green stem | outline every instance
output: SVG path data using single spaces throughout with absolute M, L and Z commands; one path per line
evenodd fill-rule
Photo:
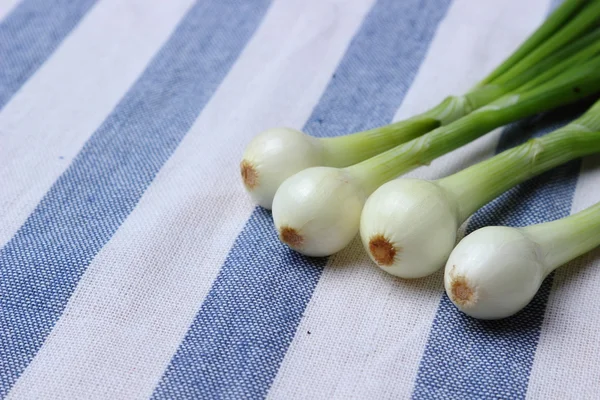
M 391 148 L 420 136 L 440 126 L 440 122 L 437 119 L 429 117 L 426 113 L 415 117 L 385 126 L 361 132 L 343 136 L 331 138 L 324 138 L 320 139 L 325 155 L 326 165 L 333 167 L 342 167 L 351 165 L 374 156 Z
M 507 190 L 528 179 L 573 159 L 600 152 L 600 100 L 584 115 L 566 126 L 540 138 L 532 139 L 521 145 L 501 153 L 487 160 L 444 178 L 437 180 L 438 184 L 454 195 L 458 206 L 459 216 L 461 222 L 465 220 L 478 209 Z
M 515 83 L 523 83 L 517 87 L 521 90 L 529 90 L 544 83 L 565 71 L 589 60 L 600 54 L 600 29 L 596 29 L 574 43 L 562 49 L 558 52 L 547 58 L 536 66 L 514 80 Z
M 511 73 L 512 69 L 491 84 L 479 85 L 463 96 L 450 96 L 443 100 L 440 104 L 426 112 L 408 119 L 365 131 L 343 136 L 319 139 L 323 146 L 325 164 L 334 167 L 345 167 L 369 158 L 428 133 L 434 129 L 448 124 L 490 103 L 513 90 L 523 88 L 530 89 L 542 84 L 573 66 L 585 61 L 595 54 L 600 46 L 600 29 L 594 34 L 578 40 L 538 63 L 527 62 L 529 67 L 519 74 Z M 568 0 L 552 14 L 538 30 L 503 64 L 503 68 L 521 64 L 520 60 L 533 50 L 533 45 L 537 46 L 552 33 L 564 25 L 565 21 L 584 6 L 587 0 Z M 547 47 L 545 55 L 554 47 Z
M 436 106 L 425 112 L 411 118 L 373 129 L 348 135 L 330 138 L 319 139 L 323 146 L 327 166 L 338 167 L 344 167 L 364 160 L 388 150 L 398 145 L 412 140 L 441 126 L 452 122 L 464 116 L 473 111 L 473 107 L 465 96 L 449 96 Z M 490 86 L 478 90 L 478 107 L 487 104 L 507 92 L 502 87 Z
M 440 127 L 425 135 L 403 144 L 362 162 L 346 168 L 353 175 L 359 179 L 368 195 L 384 183 L 421 165 L 426 165 L 434 159 L 471 141 L 496 128 L 517 120 L 563 105 L 571 103 L 600 90 L 600 56 L 564 73 L 548 82 L 530 91 L 506 95 L 484 107 L 448 125 Z
M 474 110 L 486 105 L 503 95 L 515 90 L 524 91 L 530 90 L 552 79 L 573 67 L 590 60 L 600 53 L 600 29 L 597 29 L 589 34 L 564 47 L 560 50 L 536 64 L 519 75 L 514 77 L 482 86 L 477 86 L 464 96 L 471 109 Z
M 524 72 L 543 59 L 566 44 L 574 40 L 597 23 L 600 12 L 600 2 L 585 0 L 565 0 L 545 21 L 510 57 L 479 84 L 479 86 L 500 81 L 509 80 Z
M 565 218 L 550 222 L 529 226 L 521 229 L 538 244 L 540 252 L 544 255 L 546 270 L 546 274 L 548 274 L 560 266 L 600 245 L 600 202 L 580 212 Z

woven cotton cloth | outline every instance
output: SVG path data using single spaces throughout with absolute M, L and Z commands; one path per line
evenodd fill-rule
M 239 160 L 246 145 L 259 131 L 276 126 L 290 126 L 323 138 L 376 127 L 425 110 L 450 94 L 462 94 L 513 51 L 543 20 L 558 2 L 547 0 L 233 0 L 0 0 L 0 399 L 474 399 L 600 399 L 600 250 L 581 257 L 551 274 L 531 304 L 516 316 L 496 322 L 480 322 L 459 313 L 444 294 L 442 272 L 412 282 L 393 278 L 371 264 L 359 240 L 330 258 L 306 258 L 279 243 L 270 212 L 252 205 L 239 178 Z M 569 163 L 514 188 L 478 211 L 462 229 L 467 232 L 488 225 L 522 226 L 561 218 L 600 201 L 600 157 Z M 588 106 L 579 103 L 496 130 L 408 175 L 428 179 L 443 177 L 574 119 Z

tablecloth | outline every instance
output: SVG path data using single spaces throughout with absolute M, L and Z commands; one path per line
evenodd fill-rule
M 270 212 L 253 206 L 240 181 L 239 162 L 244 148 L 255 134 L 273 126 L 290 126 L 321 137 L 365 130 L 426 110 L 447 95 L 463 93 L 504 58 L 541 23 L 558 1 L 542 0 L 0 0 L 0 399 L 403 399 L 600 399 L 600 250 L 583 256 L 549 276 L 531 304 L 515 317 L 493 322 L 477 321 L 459 313 L 444 294 L 441 272 L 415 281 L 396 279 L 372 265 L 358 241 L 330 258 L 306 258 L 278 242 Z M 476 213 L 463 228 L 464 233 L 491 224 L 519 226 L 561 218 L 600 200 L 600 158 L 592 157 L 554 169 L 507 192 Z M 409 174 L 428 179 L 442 177 L 563 124 L 580 114 L 586 105 L 578 104 L 519 122 L 493 132 Z

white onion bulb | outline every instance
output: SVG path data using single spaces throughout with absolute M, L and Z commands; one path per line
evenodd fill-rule
M 446 264 L 445 277 L 445 289 L 450 299 L 460 310 L 473 317 L 481 319 L 498 319 L 513 315 L 527 305 L 533 298 L 547 274 L 553 269 L 546 264 L 541 246 L 530 237 L 524 229 L 498 226 L 481 228 L 465 237 L 452 252 Z
M 254 202 L 264 208 L 271 209 L 275 193 L 283 181 L 294 174 L 304 169 L 323 164 L 323 150 L 321 142 L 317 139 L 292 128 L 273 128 L 265 131 L 255 137 L 247 147 L 240 165 L 241 173 L 244 184 Z
M 283 183 L 277 191 L 273 203 L 273 217 L 280 239 L 289 246 L 300 253 L 310 256 L 326 256 L 334 253 L 345 247 L 356 235 L 359 226 L 360 214 L 366 198 L 365 192 L 358 181 L 344 169 L 328 167 L 314 167 L 302 171 L 292 176 Z
M 459 223 L 456 206 L 452 195 L 434 182 L 415 179 L 397 179 L 381 186 L 368 199 L 361 215 L 360 233 L 363 244 L 371 259 L 383 270 L 393 275 L 404 278 L 417 278 L 429 275 L 443 266 L 455 243 Z

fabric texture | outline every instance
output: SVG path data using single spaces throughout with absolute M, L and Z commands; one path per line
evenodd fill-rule
M 462 94 L 520 44 L 559 2 L 550 0 L 472 2 L 468 0 L 272 0 L 76 1 L 0 0 L 0 399 L 256 399 L 367 399 L 398 398 L 433 399 L 594 399 L 600 396 L 596 305 L 600 250 L 593 251 L 551 274 L 531 304 L 512 318 L 485 323 L 460 314 L 443 292 L 442 272 L 412 282 L 393 278 L 371 264 L 359 240 L 330 258 L 306 258 L 279 243 L 270 212 L 252 204 L 240 181 L 238 166 L 244 147 L 259 131 L 276 126 L 291 126 L 318 137 L 329 137 L 376 127 L 427 109 L 449 94 Z M 600 201 L 600 164 L 596 156 L 566 164 L 513 188 L 478 211 L 464 226 L 465 234 L 487 225 L 522 226 L 561 218 Z M 435 180 L 569 122 L 589 106 L 589 101 L 536 116 L 495 131 L 407 175 Z

